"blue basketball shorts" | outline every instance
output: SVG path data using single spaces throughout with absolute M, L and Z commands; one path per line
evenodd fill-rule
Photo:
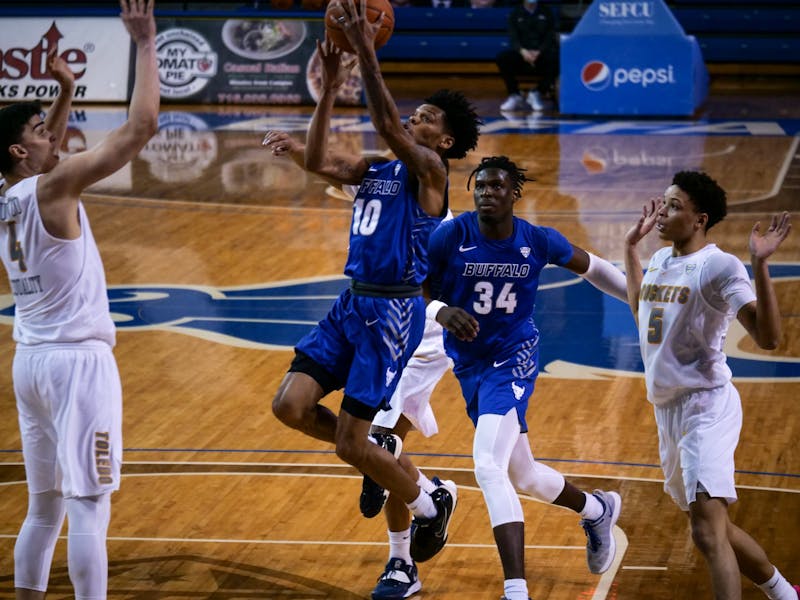
M 503 415 L 509 412 L 512 408 L 516 410 L 522 433 L 528 431 L 525 415 L 528 407 L 529 399 L 533 392 L 538 374 L 538 348 L 531 350 L 529 345 L 519 347 L 512 355 L 498 359 L 494 358 L 469 365 L 455 365 L 454 373 L 460 384 L 465 401 L 467 413 L 475 426 L 480 415 L 487 414 Z
M 400 298 L 389 298 L 357 295 L 348 289 L 341 294 L 323 320 L 308 334 L 302 338 L 295 348 L 317 363 L 343 385 L 345 395 L 373 408 L 386 409 L 390 407 L 389 401 L 397 386 L 402 372 L 422 338 L 425 324 L 425 303 L 422 297 Z

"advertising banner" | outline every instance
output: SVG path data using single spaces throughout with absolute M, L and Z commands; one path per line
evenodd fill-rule
M 563 114 L 692 115 L 704 100 L 708 91 L 708 74 L 696 39 L 686 34 L 662 0 L 629 1 L 609 0 L 594 0 L 572 34 L 561 39 L 560 109 Z
M 316 40 L 325 37 L 323 20 L 283 19 L 253 19 L 184 19 L 158 20 L 157 46 L 162 100 L 184 103 L 293 105 L 316 103 L 321 87 L 321 64 L 316 49 Z M 336 99 L 339 104 L 358 105 L 363 104 L 361 79 L 356 68 Z
M 128 34 L 119 18 L 24 18 L 4 17 L 0 22 L 0 102 L 26 100 L 52 101 L 59 92 L 59 85 L 45 73 L 47 52 L 54 47 L 75 75 L 75 101 L 125 101 L 127 96 L 130 45 Z

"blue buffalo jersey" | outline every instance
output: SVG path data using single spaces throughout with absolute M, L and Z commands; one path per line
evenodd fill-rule
M 409 176 L 407 167 L 402 161 L 395 161 L 372 164 L 361 183 L 353 204 L 353 216 L 351 225 L 348 257 L 344 273 L 356 281 L 369 284 L 392 286 L 401 285 L 420 286 L 428 271 L 427 249 L 430 233 L 442 220 L 442 216 L 433 217 L 425 213 L 417 203 L 415 190 L 409 189 Z M 447 205 L 447 189 L 445 195 L 445 210 Z
M 475 317 L 479 324 L 479 333 L 474 341 L 461 342 L 449 332 L 445 332 L 445 346 L 447 353 L 457 365 L 468 366 L 475 363 L 507 358 L 522 346 L 534 348 L 538 339 L 538 333 L 533 317 L 540 272 L 547 264 L 564 265 L 572 258 L 573 250 L 567 239 L 555 229 L 533 225 L 514 216 L 513 234 L 505 240 L 489 240 L 480 233 L 477 213 L 469 212 L 443 224 L 431 235 L 429 248 L 431 288 L 433 297 L 465 310 Z

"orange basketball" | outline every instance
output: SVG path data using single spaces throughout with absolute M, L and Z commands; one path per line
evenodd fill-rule
M 389 0 L 366 0 L 367 21 L 375 22 L 383 11 L 384 15 L 381 27 L 376 36 L 374 45 L 376 50 L 386 44 L 391 36 L 394 28 L 394 12 Z M 343 15 L 341 5 L 336 0 L 332 0 L 328 5 L 325 15 L 325 24 L 327 37 L 339 48 L 343 51 L 352 53 L 354 52 L 342 29 L 341 24 L 338 19 Z M 360 10 L 360 0 L 355 0 L 356 8 Z

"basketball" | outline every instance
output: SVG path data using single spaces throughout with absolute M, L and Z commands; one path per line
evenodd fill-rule
M 376 36 L 374 46 L 376 50 L 386 44 L 391 36 L 394 28 L 394 12 L 389 0 L 367 0 L 366 4 L 367 20 L 371 23 L 376 21 L 383 11 L 384 15 L 381 27 Z M 343 14 L 341 5 L 335 0 L 328 4 L 325 15 L 325 24 L 327 37 L 340 49 L 345 52 L 355 53 L 344 33 L 338 19 Z M 360 0 L 355 0 L 356 7 L 360 10 Z

